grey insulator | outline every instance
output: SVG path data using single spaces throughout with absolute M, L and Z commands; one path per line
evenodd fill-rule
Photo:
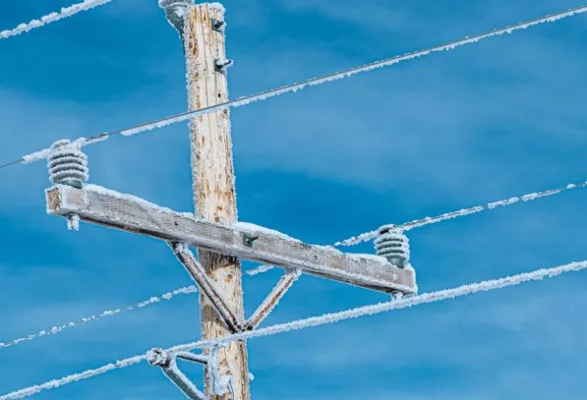
M 403 268 L 410 264 L 410 253 L 409 240 L 402 230 L 392 225 L 384 226 L 379 229 L 379 236 L 375 241 L 375 248 L 378 255 L 384 257 L 392 264 L 400 268 Z
M 51 152 L 48 158 L 49 179 L 53 185 L 61 184 L 70 186 L 81 189 L 84 183 L 88 181 L 89 176 L 88 163 L 88 159 L 86 154 L 82 152 L 78 145 L 73 145 L 69 140 L 61 140 L 54 143 L 51 148 Z
M 194 0 L 158 0 L 159 7 L 164 8 L 168 22 L 177 30 L 183 39 L 184 26 L 185 18 L 186 11 L 189 6 L 194 4 Z

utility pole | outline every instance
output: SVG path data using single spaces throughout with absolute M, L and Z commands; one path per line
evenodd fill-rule
M 177 28 L 183 40 L 187 73 L 188 106 L 190 111 L 228 101 L 228 90 L 226 70 L 231 62 L 226 59 L 224 27 L 224 8 L 217 3 L 192 5 L 190 1 L 173 1 L 159 1 L 165 9 L 170 23 Z M 190 122 L 191 160 L 195 209 L 197 217 L 228 225 L 238 222 L 232 153 L 230 114 L 228 109 L 194 118 Z M 236 257 L 222 255 L 199 249 L 198 258 L 204 269 L 239 320 L 244 321 L 244 314 L 241 263 Z M 206 383 L 206 394 L 213 400 L 246 400 L 250 399 L 248 364 L 246 342 L 238 340 L 219 352 L 220 374 L 231 376 L 234 393 L 213 396 Z M 202 336 L 206 339 L 220 338 L 230 333 L 206 295 L 202 292 L 200 299 Z
M 46 190 L 46 209 L 48 214 L 67 218 L 69 228 L 78 229 L 81 221 L 152 237 L 165 241 L 200 289 L 201 322 L 203 339 L 215 339 L 258 328 L 303 273 L 388 294 L 413 294 L 417 292 L 415 272 L 409 262 L 409 244 L 405 235 L 393 226 L 382 227 L 376 246 L 377 255 L 344 253 L 331 247 L 311 245 L 268 228 L 246 223 L 238 223 L 233 168 L 229 110 L 222 110 L 193 118 L 190 123 L 193 188 L 196 213 L 191 215 L 164 208 L 140 198 L 88 183 L 88 160 L 79 143 L 60 140 L 54 144 L 48 157 L 49 176 L 53 186 Z M 189 109 L 194 110 L 228 101 L 226 69 L 232 62 L 225 59 L 224 10 L 218 3 L 193 5 L 193 0 L 159 0 L 160 6 L 165 9 L 168 20 L 178 31 L 183 41 L 187 67 L 187 80 Z M 153 349 L 148 356 L 149 363 L 159 368 L 190 400 L 250 400 L 247 350 L 245 341 L 236 340 L 224 347 L 213 347 L 198 354 L 174 350 Z M 244 315 L 241 266 L 239 259 L 248 259 L 283 268 L 284 274 L 251 316 L 245 320 Z M 205 368 L 205 394 L 181 371 L 178 361 L 199 363 Z M 189 247 L 198 248 L 198 258 L 193 254 Z

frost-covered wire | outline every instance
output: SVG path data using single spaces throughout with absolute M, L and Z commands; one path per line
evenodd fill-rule
M 267 272 L 274 269 L 274 267 L 269 265 L 260 265 L 259 267 L 253 268 L 246 271 L 245 272 L 246 274 L 250 276 L 254 276 L 262 273 Z
M 398 226 L 398 228 L 405 231 L 465 216 L 501 207 L 505 207 L 522 202 L 526 203 L 537 199 L 551 196 L 572 190 L 587 187 L 587 181 L 571 184 L 562 187 L 523 195 L 489 203 L 482 205 L 442 214 L 435 217 L 428 217 L 412 221 Z M 334 246 L 351 246 L 374 239 L 378 236 L 378 231 L 376 230 L 360 234 L 360 235 L 335 243 Z M 260 273 L 265 271 L 259 271 L 252 274 Z
M 480 212 L 508 206 L 522 202 L 527 202 L 542 198 L 551 196 L 572 190 L 587 187 L 587 181 L 571 184 L 562 187 L 523 195 L 493 202 L 478 206 L 462 209 L 456 211 L 445 213 L 435 217 L 427 217 L 396 226 L 405 231 L 414 229 L 428 225 L 442 222 L 448 220 L 466 216 Z M 378 230 L 366 232 L 342 241 L 336 242 L 334 247 L 347 247 L 352 246 L 375 239 L 379 235 Z M 274 266 L 263 265 L 244 272 L 250 276 L 255 276 L 274 269 Z
M 125 307 L 103 311 L 102 313 L 71 322 L 45 330 L 6 342 L 0 342 L 0 349 L 6 348 L 42 337 L 57 334 L 67 329 L 88 323 L 99 319 L 142 308 L 161 302 L 163 300 L 170 300 L 179 295 L 189 294 L 197 292 L 196 286 L 192 285 L 169 292 L 157 297 L 151 297 L 150 299 L 131 305 Z
M 545 23 L 549 23 L 587 12 L 587 5 L 577 8 L 499 29 L 486 33 L 454 41 L 441 45 L 375 62 L 317 78 L 313 78 L 300 83 L 296 83 L 255 94 L 238 98 L 234 100 L 168 117 L 155 121 L 138 125 L 128 129 L 106 132 L 85 140 L 83 144 L 85 146 L 105 140 L 114 135 L 130 136 L 140 133 L 157 129 L 173 124 L 185 121 L 195 117 L 230 108 L 245 106 L 249 104 L 307 88 L 335 81 L 380 68 L 386 67 L 432 54 L 437 52 L 454 50 L 459 47 L 476 43 L 482 40 L 501 35 L 509 34 Z M 10 163 L 0 165 L 0 169 L 16 164 L 36 161 L 46 157 L 46 149 L 39 152 L 32 153 Z
M 5 39 L 25 33 L 27 33 L 34 29 L 42 27 L 46 25 L 74 15 L 80 12 L 89 10 L 96 7 L 106 4 L 113 0 L 85 0 L 85 1 L 63 8 L 58 12 L 53 12 L 38 19 L 31 20 L 31 22 L 19 24 L 16 28 L 8 30 L 0 31 L 0 40 Z
M 197 349 L 214 347 L 238 340 L 243 340 L 293 331 L 361 317 L 446 300 L 477 293 L 490 291 L 518 285 L 522 283 L 541 280 L 545 278 L 552 278 L 568 272 L 576 272 L 587 269 L 587 261 L 581 261 L 547 269 L 543 269 L 502 278 L 465 285 L 451 289 L 442 290 L 404 298 L 400 298 L 387 302 L 357 308 L 335 313 L 330 313 L 319 316 L 276 325 L 251 331 L 244 332 L 213 340 L 203 340 L 173 347 L 165 351 L 189 351 Z M 113 370 L 124 368 L 147 360 L 146 354 L 132 357 L 94 369 L 23 389 L 0 396 L 0 400 L 11 400 L 29 397 L 42 391 L 56 388 L 79 381 L 100 375 Z

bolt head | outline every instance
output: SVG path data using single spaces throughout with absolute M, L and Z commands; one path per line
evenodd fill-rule
M 171 360 L 169 353 L 162 349 L 158 348 L 150 350 L 147 354 L 147 360 L 151 365 L 156 366 L 164 367 L 169 365 Z

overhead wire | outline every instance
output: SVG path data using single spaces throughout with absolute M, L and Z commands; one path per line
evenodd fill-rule
M 520 203 L 526 203 L 538 199 L 552 196 L 573 190 L 587 187 L 587 181 L 569 184 L 563 187 L 523 195 L 518 197 L 514 197 L 485 204 L 446 213 L 433 217 L 428 217 L 411 221 L 397 226 L 397 229 L 407 231 L 425 226 L 482 212 L 495 209 L 501 207 L 505 207 Z M 338 247 L 343 246 L 352 246 L 374 239 L 378 236 L 378 230 L 362 233 L 356 236 L 335 243 L 334 246 Z
M 67 329 L 82 325 L 107 317 L 114 316 L 121 313 L 143 308 L 160 302 L 163 300 L 170 300 L 176 296 L 195 293 L 197 292 L 197 287 L 193 285 L 177 289 L 159 296 L 155 296 L 143 301 L 125 307 L 106 310 L 99 314 L 73 321 L 31 334 L 5 342 L 0 342 L 0 350 L 6 348 L 10 347 L 39 338 L 60 333 Z
M 587 269 L 587 261 L 580 261 L 546 269 L 541 269 L 531 272 L 465 285 L 450 289 L 441 290 L 347 310 L 275 325 L 250 331 L 239 333 L 213 340 L 203 340 L 172 347 L 166 351 L 190 351 L 218 346 L 238 340 L 244 340 L 283 333 L 295 330 L 299 330 L 366 316 L 442 301 L 477 293 L 492 291 L 518 285 L 522 283 L 541 280 L 545 278 L 552 278 L 568 272 L 576 272 Z M 46 390 L 55 389 L 76 382 L 94 377 L 111 371 L 128 367 L 147 360 L 147 354 L 143 354 L 121 360 L 93 369 L 22 389 L 0 396 L 0 400 L 14 400 L 28 397 Z
M 441 214 L 435 217 L 428 217 L 397 225 L 398 229 L 410 230 L 456 218 L 462 217 L 489 210 L 501 207 L 505 207 L 523 202 L 525 203 L 534 200 L 551 196 L 576 189 L 587 187 L 587 181 L 582 181 L 554 189 L 545 190 L 540 192 L 536 192 L 492 202 L 486 204 Z M 66 329 L 93 321 L 108 316 L 117 314 L 123 311 L 129 311 L 159 302 L 161 298 L 168 300 L 178 295 L 193 293 L 197 291 L 196 286 L 187 286 L 189 287 L 180 288 L 160 296 L 152 297 L 148 300 L 129 306 L 112 310 L 107 310 L 96 316 L 87 317 L 77 321 L 73 321 L 66 324 L 25 336 L 6 342 L 0 342 L 0 350 L 4 348 L 8 347 L 45 336 L 59 333 Z M 374 239 L 378 235 L 378 231 L 376 230 L 360 234 L 360 235 L 335 243 L 334 246 L 350 246 Z M 245 274 L 253 276 L 270 271 L 276 267 L 268 265 L 263 265 L 247 270 Z
M 105 140 L 114 135 L 130 136 L 188 120 L 195 117 L 226 109 L 239 107 L 292 92 L 296 92 L 305 88 L 335 81 L 380 68 L 391 66 L 399 63 L 429 55 L 436 52 L 448 51 L 489 38 L 519 31 L 545 23 L 550 23 L 587 12 L 587 6 L 583 6 L 498 29 L 485 33 L 467 37 L 440 45 L 375 62 L 317 78 L 313 78 L 299 83 L 295 83 L 255 94 L 242 97 L 233 100 L 167 117 L 154 121 L 142 124 L 126 129 L 105 132 L 88 139 L 82 138 L 78 139 L 80 145 L 85 146 Z M 12 165 L 36 161 L 46 157 L 48 149 L 43 150 L 24 156 L 0 167 L 5 168 Z
M 565 186 L 553 189 L 530 193 L 497 201 L 490 202 L 485 204 L 450 212 L 444 213 L 434 217 L 427 217 L 402 224 L 395 227 L 399 230 L 408 231 L 414 229 L 437 223 L 470 215 L 502 207 L 505 207 L 520 203 L 526 203 L 535 200 L 556 195 L 573 190 L 587 187 L 587 180 L 581 182 L 568 184 Z M 375 230 L 363 233 L 356 236 L 334 243 L 334 247 L 347 247 L 352 246 L 375 239 L 378 235 L 378 230 Z M 244 272 L 248 275 L 254 276 L 274 269 L 274 266 L 262 265 Z
M 23 23 L 12 29 L 0 31 L 0 40 L 5 39 L 29 32 L 34 29 L 40 28 L 49 24 L 77 14 L 83 11 L 86 11 L 111 2 L 112 0 L 85 0 L 85 1 L 63 8 L 58 12 L 53 12 L 38 19 L 34 19 L 27 23 Z
M 587 5 L 563 12 L 474 36 L 427 49 L 353 68 L 345 71 L 263 92 L 220 104 L 164 118 L 160 120 L 139 125 L 129 129 L 104 133 L 88 139 L 79 138 L 81 145 L 88 145 L 104 140 L 114 135 L 128 136 L 174 124 L 201 115 L 232 107 L 238 107 L 309 87 L 341 79 L 386 66 L 428 55 L 434 52 L 447 51 L 488 38 L 528 28 L 543 23 L 554 22 L 564 18 L 587 12 Z M 460 287 L 426 294 L 346 311 L 273 326 L 231 336 L 215 341 L 202 341 L 176 347 L 171 349 L 191 350 L 207 347 L 240 339 L 245 339 L 281 333 L 294 329 L 301 329 L 357 317 L 448 299 L 478 292 L 498 289 L 533 280 L 537 280 L 587 268 L 587 262 L 579 262 L 558 267 Z M 147 356 L 143 355 L 123 360 L 95 370 L 90 370 L 61 379 L 0 396 L 0 400 L 7 400 L 28 397 L 43 390 L 59 387 L 80 380 L 89 378 L 111 370 L 132 365 L 145 360 Z M 23 33 L 82 11 L 110 2 L 112 0 L 87 0 L 82 3 L 62 9 L 61 13 L 53 13 L 31 23 L 21 25 L 13 30 L 0 32 L 0 39 Z M 436 217 L 413 221 L 402 226 L 410 229 L 478 212 L 492 208 L 488 205 L 461 210 Z M 46 157 L 47 148 L 27 156 L 0 166 L 0 170 L 16 164 L 35 161 Z M 560 193 L 564 190 L 571 190 L 570 186 L 530 198 L 518 198 L 515 202 L 499 204 L 494 207 L 507 205 Z M 585 187 L 585 183 L 580 183 L 581 187 Z M 370 232 L 363 235 L 374 234 Z

